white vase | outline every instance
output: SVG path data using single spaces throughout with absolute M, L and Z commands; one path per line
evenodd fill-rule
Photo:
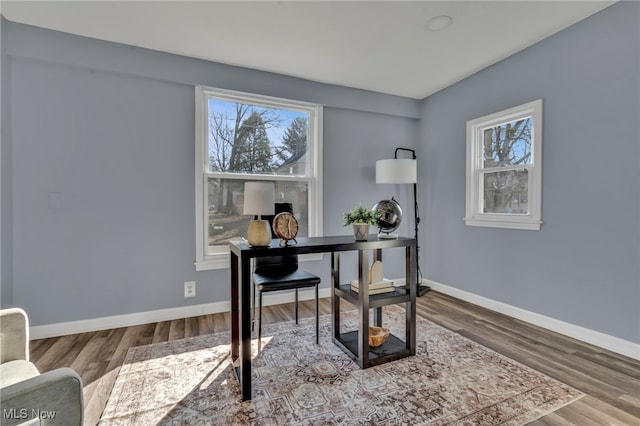
M 368 224 L 358 223 L 354 223 L 353 225 L 352 223 L 355 239 L 358 241 L 366 240 L 368 239 L 369 229 L 370 225 Z

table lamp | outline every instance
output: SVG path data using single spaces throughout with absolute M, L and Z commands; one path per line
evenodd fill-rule
M 424 295 L 431 288 L 422 284 L 419 262 L 418 227 L 420 221 L 418 208 L 417 195 L 417 163 L 415 150 L 398 147 L 394 153 L 394 159 L 376 160 L 376 183 L 381 184 L 413 184 L 414 201 L 415 223 L 416 257 L 416 273 L 418 296 Z M 412 159 L 397 159 L 398 151 L 407 151 L 412 153 Z
M 272 239 L 271 228 L 269 222 L 260 218 L 264 215 L 273 215 L 275 211 L 275 185 L 271 182 L 245 182 L 244 189 L 244 200 L 243 215 L 253 215 L 254 219 L 250 221 L 247 234 L 248 243 L 252 246 L 268 246 Z

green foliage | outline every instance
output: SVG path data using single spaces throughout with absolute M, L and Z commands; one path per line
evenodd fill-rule
M 366 208 L 361 205 L 357 206 L 348 212 L 344 213 L 344 226 L 356 223 L 375 225 L 381 214 L 371 209 Z
M 281 150 L 277 154 L 281 162 L 286 163 L 290 158 L 297 159 L 307 151 L 307 144 L 308 122 L 307 118 L 301 117 L 296 117 L 290 124 L 286 130 L 283 138 Z
M 234 155 L 231 160 L 231 165 L 230 169 L 237 172 L 258 173 L 271 171 L 271 145 L 266 130 L 266 124 L 261 114 L 255 111 L 245 120 L 244 120 L 238 130 L 236 141 L 234 145 Z

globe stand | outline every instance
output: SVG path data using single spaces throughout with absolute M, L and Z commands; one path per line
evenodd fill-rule
M 398 239 L 398 234 L 388 233 L 382 232 L 384 231 L 379 231 L 378 235 L 378 239 Z

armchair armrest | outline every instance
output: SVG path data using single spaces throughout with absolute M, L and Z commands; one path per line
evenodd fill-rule
M 28 319 L 25 311 L 19 308 L 10 308 L 8 309 L 0 310 L 0 363 L 15 360 L 29 360 L 29 334 Z
M 2 408 L 0 415 L 0 424 L 5 425 L 18 425 L 34 418 L 40 418 L 44 424 L 50 425 L 79 426 L 83 424 L 83 393 L 82 380 L 76 372 L 69 368 L 59 368 L 0 389 L 0 404 Z

